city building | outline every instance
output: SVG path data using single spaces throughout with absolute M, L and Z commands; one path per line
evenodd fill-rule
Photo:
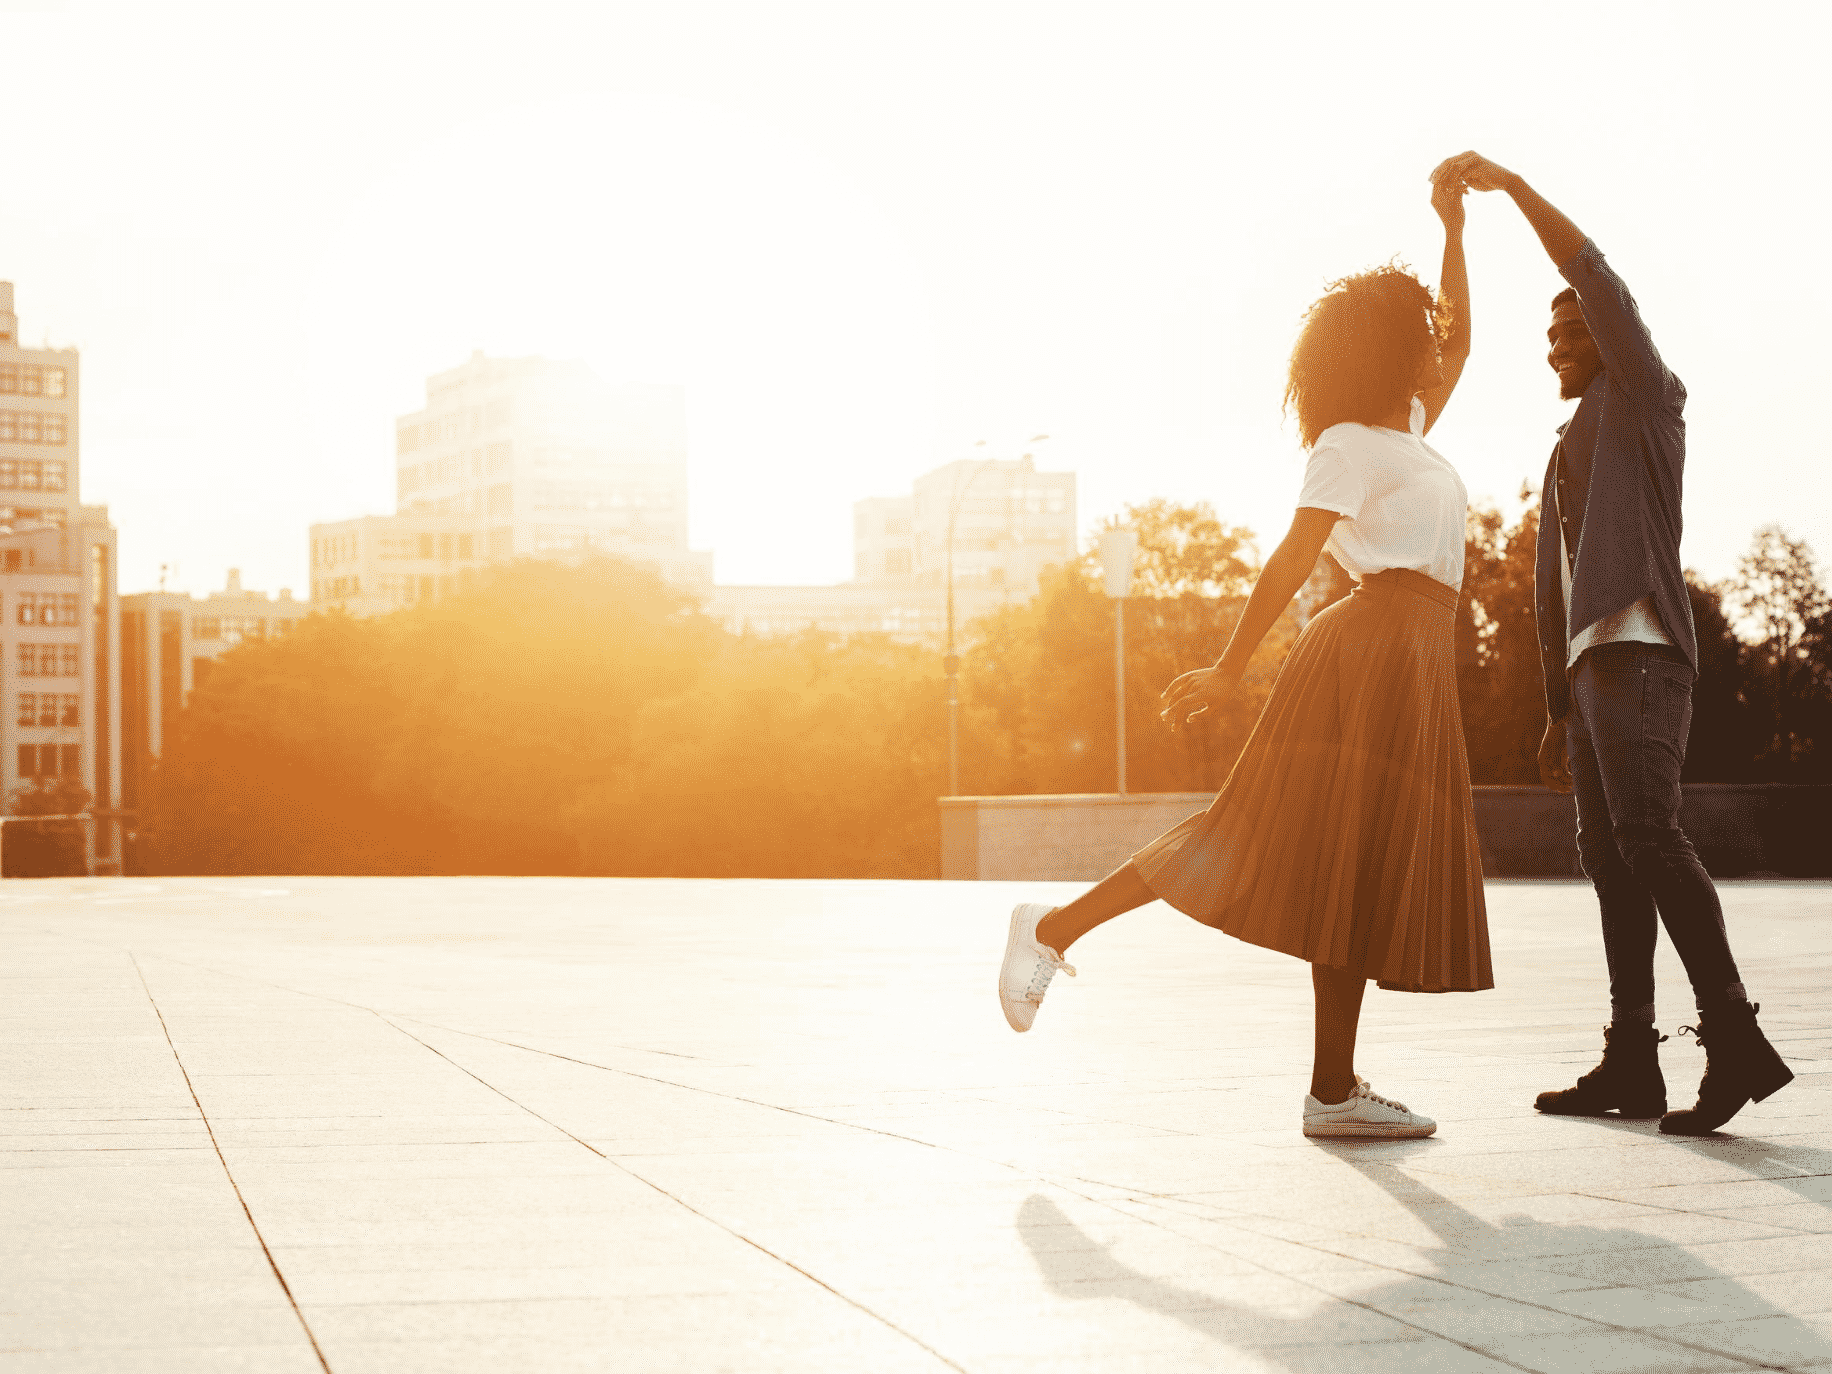
M 911 642 L 939 645 L 944 641 L 951 551 L 957 637 L 972 620 L 1010 602 L 1030 600 L 1038 590 L 1043 570 L 1077 557 L 1075 475 L 1071 472 L 1039 472 L 1029 454 L 1019 459 L 960 460 L 919 476 L 908 496 L 865 498 L 854 506 L 854 579 L 834 586 L 714 586 L 707 609 L 734 631 L 777 635 L 812 629 L 841 634 L 878 632 Z
M 21 348 L 12 283 L 0 282 L 0 663 L 9 677 L 6 709 L 0 712 L 0 773 L 10 813 L 20 792 L 71 779 L 89 794 L 94 823 L 86 826 L 85 857 L 90 872 L 120 872 L 121 822 L 119 611 L 115 534 L 105 507 L 80 505 L 79 360 L 77 350 Z
M 582 363 L 532 358 L 494 359 L 477 352 L 467 363 L 427 379 L 425 407 L 396 420 L 396 514 L 314 525 L 311 530 L 312 603 L 369 616 L 446 594 L 466 569 L 528 556 L 562 558 L 603 551 L 646 563 L 677 583 L 701 588 L 711 583 L 711 554 L 688 549 L 685 403 L 682 388 L 666 385 L 605 385 Z
M 285 634 L 312 608 L 283 588 L 276 599 L 241 587 L 239 570 L 230 569 L 223 590 L 199 597 L 178 590 L 131 594 L 120 598 L 122 805 L 131 814 L 142 804 L 152 763 L 164 753 L 167 723 L 174 722 L 190 691 L 205 680 L 219 655 L 241 642 Z

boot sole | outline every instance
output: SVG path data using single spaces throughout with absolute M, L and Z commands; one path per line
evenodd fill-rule
M 1733 1110 L 1716 1120 L 1714 1124 L 1707 1126 L 1701 1124 L 1695 1128 L 1690 1120 L 1669 1124 L 1669 1119 L 1684 1116 L 1690 1118 L 1697 1116 L 1697 1108 L 1685 1109 L 1662 1118 L 1661 1133 L 1683 1136 L 1697 1136 L 1716 1133 L 1746 1106 L 1753 1102 L 1759 1102 L 1786 1086 L 1794 1077 L 1792 1070 L 1781 1065 L 1782 1076 L 1770 1075 L 1762 1081 L 1760 1093 L 1753 1093 Z M 1712 1119 L 1706 1116 L 1700 1121 Z
M 1535 1109 L 1543 1114 L 1560 1116 L 1593 1117 L 1615 1119 L 1649 1119 L 1661 1117 L 1667 1113 L 1668 1105 L 1664 1098 L 1654 1103 L 1577 1109 L 1535 1104 Z

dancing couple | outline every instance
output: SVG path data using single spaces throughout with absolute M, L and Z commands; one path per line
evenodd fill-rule
M 1462 237 L 1466 191 L 1502 191 L 1518 206 L 1569 287 L 1553 299 L 1548 359 L 1576 413 L 1560 430 L 1543 489 L 1535 599 L 1549 719 L 1538 760 L 1546 785 L 1577 796 L 1579 854 L 1599 898 L 1612 1004 L 1602 1061 L 1571 1088 L 1538 1095 L 1542 1113 L 1660 1118 L 1663 1133 L 1705 1135 L 1793 1077 L 1761 1032 L 1732 955 L 1715 889 L 1677 822 L 1697 647 L 1678 555 L 1685 390 L 1663 363 L 1627 289 L 1592 242 L 1520 177 L 1473 152 L 1445 160 L 1431 175 L 1431 202 L 1446 232 L 1439 292 L 1392 266 L 1341 279 L 1309 308 L 1290 358 L 1286 397 L 1309 455 L 1292 525 L 1264 568 L 1220 661 L 1178 677 L 1164 693 L 1166 722 L 1185 725 L 1236 689 L 1255 650 L 1327 549 L 1356 582 L 1353 593 L 1315 616 L 1295 642 L 1243 752 L 1211 807 L 1164 834 L 1068 906 L 1021 904 L 1013 912 L 998 986 L 1011 1028 L 1026 1032 L 1073 943 L 1101 924 L 1158 898 L 1231 936 L 1308 961 L 1315 995 L 1314 1063 L 1302 1131 L 1316 1137 L 1422 1137 L 1437 1123 L 1374 1091 L 1353 1065 L 1365 985 L 1410 992 L 1479 991 L 1493 986 L 1480 857 L 1457 692 L 1453 637 L 1463 567 L 1467 492 L 1455 468 L 1424 440 L 1450 400 L 1470 351 L 1470 308 Z M 1694 1108 L 1669 1112 L 1655 1046 L 1653 957 L 1658 921 L 1664 924 L 1693 986 L 1707 1067 Z

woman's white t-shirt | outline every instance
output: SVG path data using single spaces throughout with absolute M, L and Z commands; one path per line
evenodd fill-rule
M 1354 579 L 1393 568 L 1416 570 L 1459 591 L 1463 573 L 1467 491 L 1455 468 L 1423 440 L 1425 406 L 1414 396 L 1410 413 L 1410 433 L 1352 422 L 1335 425 L 1323 432 L 1311 450 L 1298 506 L 1328 510 L 1340 515 L 1325 546 Z

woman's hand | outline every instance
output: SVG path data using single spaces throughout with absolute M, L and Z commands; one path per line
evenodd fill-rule
M 1434 171 L 1432 178 L 1431 204 L 1443 223 L 1448 234 L 1462 230 L 1465 220 L 1464 196 L 1469 188 L 1468 183 L 1450 170 L 1447 162 Z
M 1219 704 L 1238 685 L 1239 675 L 1217 666 L 1189 671 L 1175 679 L 1161 695 L 1166 704 L 1159 716 L 1175 730 L 1179 725 L 1189 723 L 1211 707 Z

